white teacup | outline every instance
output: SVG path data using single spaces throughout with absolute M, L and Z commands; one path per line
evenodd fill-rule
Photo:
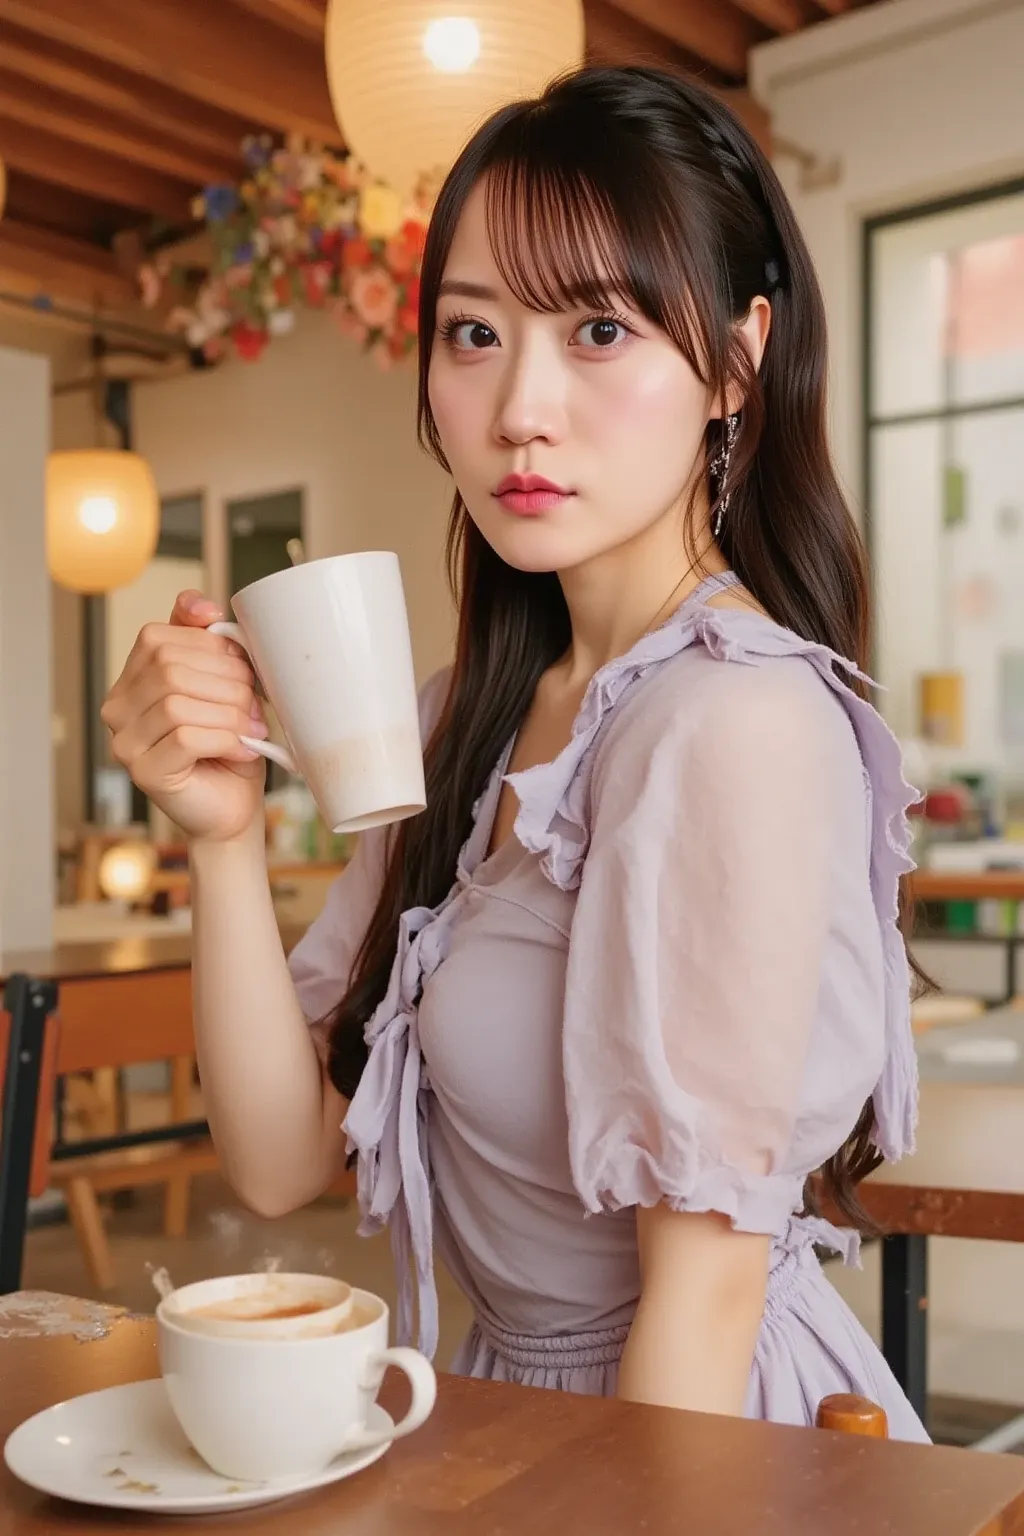
M 413 1349 L 388 1347 L 389 1312 L 385 1302 L 368 1292 L 350 1290 L 351 1310 L 332 1333 L 310 1336 L 244 1335 L 237 1331 L 238 1318 L 225 1319 L 233 1331 L 220 1334 L 191 1326 L 197 1311 L 223 1305 L 232 1293 L 251 1299 L 250 1275 L 186 1286 L 163 1300 L 156 1310 L 160 1364 L 171 1406 L 192 1446 L 215 1471 L 228 1478 L 248 1482 L 299 1479 L 319 1473 L 341 1454 L 370 1449 L 418 1429 L 433 1410 L 437 1384 L 430 1361 Z M 369 1413 L 389 1364 L 400 1368 L 409 1379 L 413 1399 L 408 1413 L 393 1429 L 382 1432 L 368 1429 Z M 258 1277 L 296 1282 L 291 1295 L 302 1296 L 305 1276 Z M 241 1327 L 251 1330 L 261 1326 L 256 1320 Z
M 363 552 L 317 560 L 274 573 L 245 587 L 231 599 L 238 623 L 216 622 L 210 632 L 229 636 L 247 650 L 280 722 L 290 749 L 252 737 L 241 737 L 247 746 L 305 779 L 325 820 L 334 832 L 354 832 L 404 819 L 423 810 L 426 798 L 413 659 L 399 561 L 393 552 Z

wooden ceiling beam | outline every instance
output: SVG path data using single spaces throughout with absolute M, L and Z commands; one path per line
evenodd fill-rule
M 672 68 L 700 76 L 707 81 L 719 82 L 726 78 L 697 55 L 681 47 L 665 35 L 628 15 L 609 0 L 584 0 L 587 52 L 588 61 L 606 64 L 641 64 Z
M 816 18 L 813 6 L 806 0 L 732 0 L 733 4 L 749 16 L 778 33 L 791 33 L 799 30 Z
M 6 217 L 0 224 L 0 284 L 22 294 L 33 296 L 43 293 L 54 299 L 63 298 L 105 307 L 121 307 L 139 302 L 136 285 L 119 270 L 112 254 L 81 240 L 39 229 Z
M 206 184 L 238 179 L 242 156 L 215 157 L 154 132 L 140 132 L 138 126 L 120 120 L 97 108 L 36 83 L 29 83 L 0 67 L 0 115 L 29 127 L 42 129 L 85 146 L 188 183 L 197 190 Z
M 202 104 L 155 81 L 146 80 L 57 42 L 9 25 L 4 26 L 0 59 L 6 71 L 128 120 L 138 122 L 207 153 L 229 159 L 238 155 L 241 139 L 261 126 L 259 118 L 243 119 Z
M 102 202 L 65 187 L 58 188 L 10 167 L 5 215 L 27 225 L 40 226 L 102 246 L 108 246 L 118 231 L 135 222 L 141 225 L 147 222 L 146 214 L 133 214 L 120 205 Z
M 158 215 L 173 224 L 188 224 L 191 220 L 191 202 L 194 190 L 188 184 L 77 143 L 72 140 L 0 115 L 0 153 L 13 168 L 44 181 L 130 208 Z
M 233 0 L 234 4 L 298 35 L 322 45 L 324 35 L 326 15 L 325 6 L 314 0 Z
M 205 102 L 271 128 L 300 133 L 324 143 L 343 143 L 331 106 L 322 48 L 255 15 L 240 18 L 236 8 L 206 0 L 202 4 L 180 0 L 135 0 L 130 5 L 119 0 L 0 0 L 0 21 L 7 21 Z
M 748 49 L 770 36 L 768 29 L 723 0 L 613 0 L 618 9 L 643 25 L 662 33 L 677 45 L 706 60 L 732 79 L 745 79 Z

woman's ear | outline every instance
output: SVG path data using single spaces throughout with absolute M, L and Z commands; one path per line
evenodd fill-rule
M 772 316 L 770 303 L 764 296 L 756 296 L 752 302 L 748 313 L 736 327 L 737 338 L 748 354 L 755 373 L 759 371 L 770 329 Z M 726 389 L 726 414 L 731 415 L 741 410 L 743 403 L 742 391 L 738 381 L 732 381 Z M 721 419 L 722 412 L 717 401 L 711 412 L 710 419 Z

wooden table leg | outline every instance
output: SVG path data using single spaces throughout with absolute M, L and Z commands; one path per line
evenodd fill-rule
M 927 1405 L 927 1236 L 904 1233 L 885 1237 L 882 1244 L 882 1347 L 886 1360 L 921 1420 L 926 1423 Z
M 191 1178 L 186 1174 L 174 1176 L 167 1181 L 164 1208 L 164 1232 L 167 1237 L 182 1238 L 187 1234 Z M 194 1066 L 194 1058 L 190 1056 L 175 1057 L 171 1064 L 170 1119 L 172 1124 L 190 1121 Z
M 108 1292 L 114 1288 L 116 1278 L 112 1255 L 96 1193 L 87 1175 L 70 1179 L 64 1189 L 69 1214 L 92 1280 L 98 1289 Z

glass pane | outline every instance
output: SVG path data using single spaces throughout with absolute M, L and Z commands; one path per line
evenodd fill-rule
M 291 490 L 266 496 L 228 502 L 227 506 L 230 536 L 230 587 L 232 594 L 264 576 L 288 567 L 292 562 L 289 545 L 302 540 L 303 524 L 303 498 L 301 490 Z
M 952 425 L 949 440 L 951 459 L 962 484 L 959 523 L 949 530 L 949 600 L 953 666 L 963 674 L 967 751 L 972 760 L 1006 769 L 1020 757 L 1016 721 L 1021 703 L 1016 695 L 1024 652 L 1024 408 L 962 417 Z
M 1024 409 L 1001 409 L 946 421 L 876 428 L 872 434 L 872 530 L 876 580 L 877 672 L 889 691 L 879 702 L 893 727 L 904 739 L 919 734 L 917 679 L 922 672 L 955 671 L 963 676 L 965 740 L 956 755 L 963 765 L 1018 770 L 1024 763 L 1024 447 Z
M 920 672 L 939 669 L 950 651 L 950 638 L 946 632 L 943 594 L 945 583 L 942 532 L 942 426 L 934 422 L 874 429 L 871 445 L 872 498 L 871 527 L 875 571 L 876 675 L 887 691 L 876 700 L 892 728 L 903 739 L 917 733 L 916 678 Z
M 989 401 L 1010 397 L 1024 398 L 1024 233 L 974 243 L 950 257 L 948 354 L 950 361 L 950 397 L 955 403 Z
M 871 352 L 871 412 L 875 418 L 941 408 L 950 404 L 1024 396 L 1024 192 L 879 227 L 872 235 Z

